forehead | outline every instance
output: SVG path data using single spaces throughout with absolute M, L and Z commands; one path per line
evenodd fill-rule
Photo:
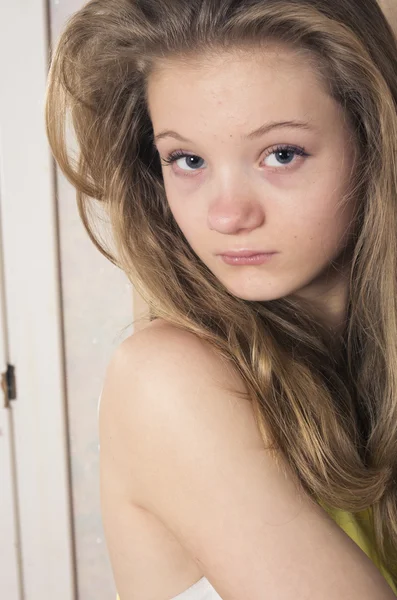
M 315 67 L 315 62 L 307 52 L 269 44 L 263 47 L 220 52 L 208 55 L 165 59 L 156 63 L 155 67 L 149 77 L 147 89 L 149 110 L 154 126 L 171 125 L 190 119 L 202 123 L 204 119 L 212 123 L 214 117 L 220 124 L 241 125 L 258 122 L 266 116 L 270 120 L 294 118 L 311 118 L 321 120 L 327 112 L 333 118 L 336 108 L 335 103 L 329 95 Z

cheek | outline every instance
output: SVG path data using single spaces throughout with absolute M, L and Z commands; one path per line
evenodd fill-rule
M 294 252 L 296 256 L 306 255 L 310 260 L 323 259 L 325 254 L 331 258 L 344 244 L 352 227 L 354 215 L 354 208 L 353 203 L 342 203 L 341 196 L 334 195 L 329 198 L 324 198 L 324 190 L 302 201 L 299 211 L 297 207 L 288 220 L 288 216 L 284 215 L 285 223 L 289 223 L 287 230 L 289 241 L 289 246 Z M 318 194 L 323 193 L 323 198 Z
M 185 200 L 178 201 L 174 198 L 168 201 L 170 209 L 177 224 L 188 244 L 199 257 L 204 241 L 205 243 L 205 223 L 202 216 Z
M 203 206 L 202 202 L 200 203 L 199 197 L 193 197 L 176 189 L 176 186 L 171 184 L 164 180 L 164 185 L 168 204 L 175 220 L 189 242 L 192 236 L 197 235 L 205 222 L 205 215 L 203 212 Z

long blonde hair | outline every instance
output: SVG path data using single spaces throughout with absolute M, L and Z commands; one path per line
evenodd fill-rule
M 379 555 L 397 583 L 397 281 L 397 42 L 376 0 L 193 0 L 91 0 L 69 20 L 54 51 L 49 75 L 46 111 L 48 137 L 58 165 L 76 189 L 80 216 L 93 242 L 105 256 L 124 271 L 149 306 L 151 318 L 159 317 L 204 339 L 239 372 L 244 381 L 262 435 L 285 457 L 298 481 L 313 499 L 319 499 L 333 507 L 357 513 L 372 506 L 375 539 Z M 146 81 L 158 58 L 220 51 L 250 44 L 257 45 L 273 39 L 308 54 L 329 92 L 342 107 L 352 127 L 359 156 L 352 178 L 351 194 L 360 201 L 351 255 L 350 290 L 346 326 L 337 343 L 304 303 L 287 297 L 267 302 L 246 301 L 232 295 L 194 253 L 174 219 L 166 199 L 158 153 L 153 145 L 153 132 L 147 108 Z M 89 210 L 99 202 L 110 217 L 114 253 L 98 238 Z M 73 155 L 66 138 L 69 115 L 78 144 L 77 157 Z

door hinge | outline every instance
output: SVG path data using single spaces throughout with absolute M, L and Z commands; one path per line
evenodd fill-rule
M 15 367 L 11 365 L 7 365 L 7 371 L 1 374 L 1 386 L 3 390 L 4 394 L 4 407 L 8 409 L 10 401 L 16 399 L 16 386 Z

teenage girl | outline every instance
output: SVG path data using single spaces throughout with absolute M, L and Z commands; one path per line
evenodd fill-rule
M 122 268 L 150 308 L 150 323 L 120 344 L 106 371 L 100 408 L 101 498 L 104 529 L 120 600 L 392 600 L 397 588 L 397 42 L 376 0 L 92 0 L 70 19 L 53 54 L 47 98 L 48 135 L 55 158 L 76 189 L 80 214 L 91 238 L 112 262 Z M 113 248 L 103 246 L 88 212 L 99 201 L 110 218 Z M 77 141 L 78 154 L 65 142 L 69 118 Z

